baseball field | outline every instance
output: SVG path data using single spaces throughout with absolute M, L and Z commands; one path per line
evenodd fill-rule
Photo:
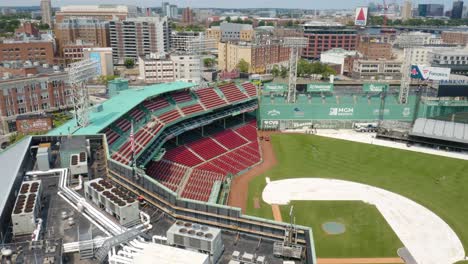
M 455 232 L 463 243 L 465 250 L 468 250 L 468 230 L 465 223 L 468 215 L 468 161 L 454 159 L 414 152 L 316 136 L 295 134 L 275 134 L 270 137 L 277 163 L 269 170 L 250 181 L 245 209 L 247 214 L 273 219 L 272 207 L 262 201 L 262 192 L 266 185 L 266 176 L 273 181 L 290 178 L 316 177 L 346 180 L 376 186 L 404 196 L 426 207 L 443 219 Z M 396 256 L 396 249 L 402 246 L 399 240 L 375 207 L 361 202 L 304 201 L 293 201 L 296 223 L 313 227 L 316 244 L 317 256 L 323 258 L 344 257 L 389 257 Z M 323 230 L 322 225 L 328 222 L 342 223 L 346 229 L 344 233 L 331 235 Z M 288 221 L 289 206 L 280 206 L 283 221 Z

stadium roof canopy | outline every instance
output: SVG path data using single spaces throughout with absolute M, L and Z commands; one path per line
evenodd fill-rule
M 458 123 L 438 120 L 422 118 L 418 118 L 415 123 L 411 132 L 410 131 L 410 135 L 435 139 L 455 142 L 468 144 L 468 124 Z
M 148 98 L 156 96 L 165 93 L 193 87 L 197 84 L 177 81 L 169 83 L 150 85 L 143 88 L 136 88 L 120 91 L 119 94 L 112 97 L 101 104 L 103 108 L 102 111 L 91 111 L 89 118 L 90 123 L 87 127 L 76 129 L 76 121 L 74 118 L 61 126 L 50 131 L 47 135 L 66 135 L 70 133 L 74 135 L 90 135 L 97 134 L 133 108 Z

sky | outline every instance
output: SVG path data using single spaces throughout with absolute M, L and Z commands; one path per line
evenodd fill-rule
M 176 4 L 182 7 L 188 6 L 195 7 L 239 8 L 266 8 L 270 7 L 281 8 L 323 9 L 335 9 L 352 8 L 358 6 L 365 6 L 374 0 L 234 0 L 236 1 L 228 0 L 165 0 L 168 2 Z M 56 7 L 57 6 L 73 4 L 94 4 L 98 3 L 103 4 L 129 4 L 143 6 L 160 7 L 162 0 L 52 0 L 52 6 Z M 13 5 L 18 6 L 24 6 L 39 5 L 40 0 L 0 0 L 0 6 L 9 6 Z M 446 9 L 451 6 L 452 0 L 413 0 L 413 4 L 422 3 L 440 3 L 445 4 Z M 388 3 L 400 2 L 403 0 L 387 0 Z M 383 0 L 378 0 L 379 2 Z

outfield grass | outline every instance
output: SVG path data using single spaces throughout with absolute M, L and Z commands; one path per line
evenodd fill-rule
M 468 229 L 466 225 L 468 217 L 468 167 L 468 161 L 459 160 L 432 155 L 341 140 L 309 135 L 289 134 L 278 134 L 271 137 L 272 143 L 279 163 L 265 174 L 252 180 L 249 186 L 249 194 L 247 208 L 247 214 L 268 218 L 272 218 L 271 207 L 262 202 L 259 209 L 254 208 L 253 198 L 261 198 L 261 194 L 266 184 L 265 177 L 269 176 L 273 180 L 301 177 L 315 177 L 348 180 L 367 184 L 382 188 L 405 196 L 427 207 L 448 223 L 460 238 L 466 251 L 468 252 Z M 305 220 L 296 218 L 299 223 Z M 322 257 L 320 251 L 317 256 Z M 357 237 L 355 241 L 361 241 Z M 372 250 L 380 250 L 378 247 Z M 317 245 L 321 242 L 317 240 Z
M 345 256 L 358 258 L 363 256 L 368 257 L 393 257 L 397 256 L 397 249 L 403 247 L 403 245 L 376 207 L 359 201 L 294 201 L 290 203 L 294 206 L 294 214 L 297 224 L 312 227 L 317 255 L 321 257 L 330 258 L 341 257 Z M 326 222 L 337 222 L 342 224 L 346 227 L 346 231 L 342 234 L 332 235 L 328 234 L 323 230 L 322 224 Z M 289 222 L 289 210 L 290 206 L 281 206 L 281 210 L 283 221 Z

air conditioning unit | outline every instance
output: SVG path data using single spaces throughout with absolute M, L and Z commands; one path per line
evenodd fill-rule
M 88 172 L 87 153 L 83 151 L 78 154 L 71 154 L 70 157 L 70 171 L 72 176 L 88 174 Z
M 41 180 L 35 180 L 33 181 L 27 181 L 22 183 L 18 196 L 16 200 L 12 215 L 11 215 L 13 226 L 13 233 L 15 236 L 22 235 L 32 234 L 36 227 L 36 220 L 39 215 L 40 203 L 41 198 L 42 188 Z

